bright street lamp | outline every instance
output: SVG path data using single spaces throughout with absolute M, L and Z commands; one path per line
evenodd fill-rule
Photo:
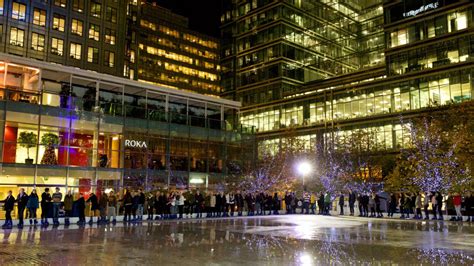
M 312 171 L 312 167 L 310 163 L 306 161 L 302 161 L 297 165 L 297 169 L 298 173 L 302 175 L 303 187 L 304 190 L 305 182 L 305 176 L 311 172 Z

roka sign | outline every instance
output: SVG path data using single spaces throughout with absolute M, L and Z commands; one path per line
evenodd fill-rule
M 126 139 L 128 140 L 125 140 L 125 147 L 140 148 L 147 148 L 147 145 L 145 141 L 130 140 Z

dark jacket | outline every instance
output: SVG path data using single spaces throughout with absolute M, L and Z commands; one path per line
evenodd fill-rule
M 85 203 L 86 203 L 84 198 L 82 197 L 81 197 L 75 202 L 76 204 L 76 209 L 80 212 L 78 213 L 83 213 L 85 209 Z
M 67 211 L 72 211 L 73 207 L 73 201 L 74 203 L 73 197 L 72 195 L 66 194 L 64 198 L 64 210 Z
M 49 193 L 43 192 L 41 198 L 41 205 L 44 206 L 48 203 L 50 203 L 52 199 L 51 196 L 51 194 Z
M 105 208 L 103 209 L 107 208 L 108 204 L 108 198 L 107 194 L 103 193 L 105 194 L 102 194 L 99 200 L 99 204 L 100 208 Z
M 99 208 L 98 200 L 96 195 L 93 192 L 88 199 L 87 202 L 90 203 L 91 203 L 91 210 L 98 210 Z
M 17 198 L 18 206 L 19 209 L 23 209 L 27 207 L 26 206 L 28 202 L 28 198 L 29 198 L 27 194 L 25 193 L 21 194 L 18 194 Z
M 145 202 L 145 195 L 142 191 L 139 195 L 139 199 L 138 204 L 139 204 L 143 205 Z
M 4 205 L 3 207 L 5 211 L 13 211 L 15 202 L 15 199 L 12 194 L 11 196 L 7 196 L 7 197 L 4 201 Z
M 353 192 L 349 194 L 349 199 L 348 197 L 349 204 L 354 204 L 356 200 L 356 194 Z
M 27 206 L 25 207 L 29 208 L 33 208 L 35 209 L 39 208 L 39 199 L 37 194 L 35 194 L 31 193 L 28 199 Z

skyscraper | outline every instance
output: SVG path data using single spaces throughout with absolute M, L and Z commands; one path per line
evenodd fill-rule
M 337 132 L 335 141 L 342 140 L 356 130 L 370 131 L 377 150 L 396 151 L 406 144 L 406 133 L 400 123 L 400 116 L 411 116 L 439 109 L 443 105 L 471 100 L 473 87 L 473 3 L 468 1 L 333 1 L 290 0 L 286 1 L 225 1 L 222 17 L 222 35 L 224 39 L 222 47 L 223 90 L 225 96 L 242 101 L 241 123 L 257 127 L 261 147 L 278 148 L 282 133 L 290 128 L 313 149 L 316 142 L 325 140 L 328 132 Z

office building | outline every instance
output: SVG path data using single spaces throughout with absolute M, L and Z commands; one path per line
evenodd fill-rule
M 227 41 L 222 44 L 223 87 L 225 96 L 242 101 L 241 123 L 257 127 L 259 144 L 263 148 L 278 149 L 282 135 L 289 128 L 295 129 L 299 138 L 306 142 L 309 149 L 315 148 L 315 144 L 331 137 L 336 141 L 342 141 L 356 130 L 370 132 L 374 143 L 372 149 L 379 150 L 383 153 L 395 152 L 407 144 L 408 133 L 401 124 L 400 116 L 411 117 L 438 109 L 445 105 L 471 100 L 474 87 L 473 75 L 474 41 L 474 4 L 470 1 L 331 1 L 310 1 L 289 0 L 285 1 L 226 1 L 227 10 L 222 16 L 222 35 Z

